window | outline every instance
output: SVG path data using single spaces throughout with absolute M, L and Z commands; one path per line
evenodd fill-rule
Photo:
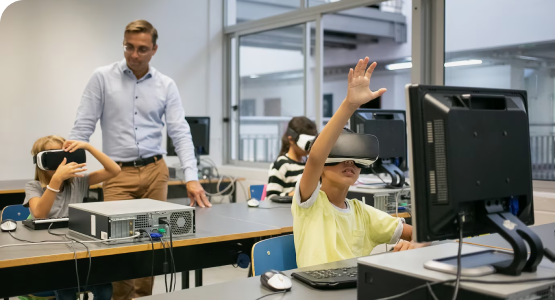
M 411 31 L 411 1 L 389 1 L 376 5 L 356 8 L 337 12 L 324 16 L 324 82 L 323 86 L 324 106 L 326 102 L 326 95 L 331 95 L 332 101 L 332 114 L 336 111 L 346 95 L 347 89 L 347 78 L 349 69 L 353 67 L 359 59 L 369 56 L 371 62 L 376 61 L 378 65 L 373 74 L 370 86 L 373 91 L 383 87 L 388 89 L 381 99 L 376 99 L 366 104 L 367 108 L 405 109 L 405 95 L 404 88 L 406 84 L 411 83 L 411 43 L 410 39 Z M 389 9 L 390 5 L 395 5 L 395 9 Z M 325 114 L 324 121 L 329 120 Z
M 227 2 L 225 33 L 227 37 L 226 41 L 225 72 L 227 88 L 226 103 L 229 107 L 226 142 L 227 163 L 239 165 L 268 168 L 268 163 L 276 160 L 281 144 L 281 137 L 287 128 L 287 124 L 293 116 L 305 116 L 315 121 L 320 129 L 327 123 L 346 95 L 348 72 L 358 59 L 367 56 L 378 62 L 371 84 L 372 89 L 387 88 L 388 92 L 381 98 L 368 103 L 368 107 L 395 109 L 405 109 L 404 85 L 411 82 L 411 28 L 412 6 L 411 0 L 377 1 L 317 0 L 231 0 Z
M 533 178 L 537 180 L 555 180 L 555 115 L 554 104 L 555 82 L 555 31 L 551 30 L 555 24 L 551 11 L 555 11 L 555 2 L 547 0 L 540 0 L 520 5 L 505 5 L 504 1 L 451 0 L 445 2 L 445 85 L 483 87 L 527 90 L 530 126 Z M 470 23 L 468 17 L 472 15 Z
M 226 0 L 227 9 L 226 10 L 226 23 L 228 26 L 249 21 L 265 18 L 285 13 L 299 9 L 301 4 L 300 0 Z
M 240 108 L 241 114 L 240 112 L 240 116 L 245 117 L 251 116 L 255 116 L 256 112 L 256 100 L 254 99 L 243 99 L 245 100 L 241 100 Z
M 304 74 L 305 61 L 303 52 L 304 46 L 303 32 L 306 25 L 296 25 L 239 37 L 239 98 L 241 104 L 251 103 L 253 114 L 246 115 L 242 114 L 238 120 L 238 160 L 250 162 L 271 162 L 276 159 L 281 145 L 281 137 L 287 128 L 287 124 L 292 117 L 305 115 Z

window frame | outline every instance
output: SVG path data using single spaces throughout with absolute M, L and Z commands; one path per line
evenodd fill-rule
M 313 101 L 314 105 L 315 120 L 319 131 L 323 128 L 323 102 L 322 97 L 323 75 L 323 15 L 359 7 L 378 4 L 387 0 L 345 0 L 316 6 L 308 7 L 308 0 L 300 0 L 300 9 L 282 14 L 261 19 L 249 21 L 224 27 L 223 81 L 224 85 L 223 106 L 225 120 L 224 125 L 223 158 L 224 164 L 248 167 L 267 168 L 269 163 L 239 161 L 239 130 L 232 137 L 232 121 L 240 116 L 240 109 L 233 110 L 232 103 L 232 76 L 235 76 L 235 96 L 238 104 L 240 100 L 239 75 L 239 67 L 240 63 L 239 52 L 241 36 L 253 34 L 276 29 L 304 24 L 305 28 L 303 45 L 305 62 L 304 69 L 304 114 L 308 117 L 307 105 L 308 101 Z M 439 57 L 430 54 L 429 49 L 443 50 L 443 31 L 437 29 L 438 20 L 443 21 L 444 16 L 443 1 L 429 0 L 413 0 L 413 30 L 412 37 L 413 66 L 410 80 L 414 83 L 432 83 L 443 84 L 443 68 L 431 67 L 437 64 Z M 315 63 L 313 99 L 308 99 L 307 76 L 308 58 L 307 54 L 310 46 L 310 32 L 307 25 L 310 21 L 315 23 L 315 44 L 314 55 Z M 421 35 L 427 36 L 432 33 L 436 35 L 425 43 L 414 43 L 420 40 Z M 227 1 L 223 0 L 225 9 L 223 16 L 224 24 L 227 24 Z M 232 159 L 232 139 L 235 139 L 235 148 L 236 158 Z M 441 83 L 426 78 L 441 78 Z M 231 69 L 232 59 L 235 59 L 235 70 Z M 232 38 L 235 38 L 234 52 L 232 52 Z M 414 30 L 414 25 L 418 22 L 418 30 Z M 431 63 L 431 58 L 435 58 L 435 63 Z M 235 57 L 231 58 L 231 53 L 235 53 Z M 428 16 L 436 19 L 430 21 Z M 443 51 L 441 51 L 441 61 L 443 58 Z M 443 67 L 443 61 L 439 65 Z

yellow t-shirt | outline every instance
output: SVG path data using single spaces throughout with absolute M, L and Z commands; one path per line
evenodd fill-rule
M 357 257 L 369 255 L 375 246 L 386 243 L 394 243 L 398 241 L 402 233 L 402 219 L 395 218 L 384 212 L 367 205 L 356 199 L 345 200 L 349 209 L 341 209 L 329 202 L 327 195 L 320 188 L 320 183 L 308 201 L 300 203 L 299 194 L 299 180 L 297 184 L 292 209 L 294 223 L 293 225 L 297 264 L 299 268 L 320 264 Z

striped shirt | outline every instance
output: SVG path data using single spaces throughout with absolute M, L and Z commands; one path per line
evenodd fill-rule
M 266 197 L 270 197 L 274 195 L 286 196 L 295 189 L 296 182 L 300 179 L 304 170 L 305 163 L 298 162 L 291 159 L 287 155 L 283 155 L 278 157 L 276 161 L 270 166 Z

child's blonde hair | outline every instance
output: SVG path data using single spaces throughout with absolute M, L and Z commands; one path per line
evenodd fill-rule
M 61 148 L 66 140 L 62 137 L 55 135 L 49 135 L 51 136 L 46 136 L 38 139 L 34 144 L 32 148 L 31 153 L 35 157 L 38 153 L 46 150 L 46 146 L 51 143 L 59 143 Z M 41 183 L 42 187 L 46 187 L 48 185 L 49 181 L 47 176 L 46 171 L 39 169 L 38 165 L 36 165 L 35 170 L 35 179 Z

